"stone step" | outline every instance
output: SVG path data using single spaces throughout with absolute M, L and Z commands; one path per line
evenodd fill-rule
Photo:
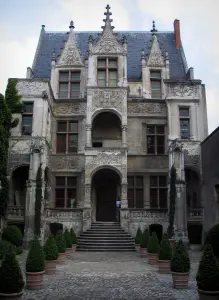
M 101 249 L 97 248 L 85 248 L 87 249 L 81 248 L 77 248 L 77 251 L 82 252 L 135 252 L 135 249 L 126 249 L 128 248 L 124 249 L 117 248 L 113 249 L 115 248 L 108 249 L 110 248 Z
M 116 245 L 81 245 L 77 246 L 77 249 L 83 249 L 81 248 L 86 249 L 95 249 L 93 248 L 98 249 L 126 249 L 135 250 L 135 247 L 132 245 L 122 245 L 118 244 Z
M 129 245 L 132 246 L 134 245 L 135 247 L 135 243 L 132 241 L 122 241 L 124 242 L 116 241 L 80 241 L 80 246 L 85 245 L 91 245 L 104 246 L 102 245 L 107 246 L 118 246 L 116 245 L 121 246 Z
M 107 233 L 108 232 L 113 232 L 111 233 L 116 232 L 123 233 L 126 232 L 122 229 L 115 229 L 111 228 L 105 229 L 107 228 L 103 229 L 105 228 L 94 228 L 96 229 L 92 228 L 90 228 L 86 231 L 89 232 L 103 232 Z
M 120 238 L 111 236 L 97 237 L 86 236 L 84 237 L 85 236 L 81 237 L 82 236 L 78 237 L 78 241 L 103 241 L 101 240 L 108 241 L 122 241 L 120 242 L 127 241 L 133 241 L 135 240 L 131 237 L 127 236 L 121 236 Z
M 124 232 L 125 233 L 115 232 L 111 233 L 101 232 L 84 232 L 83 234 L 82 232 L 80 236 L 101 236 L 99 237 L 108 236 L 112 236 L 116 237 L 123 236 L 130 236 L 129 234 Z

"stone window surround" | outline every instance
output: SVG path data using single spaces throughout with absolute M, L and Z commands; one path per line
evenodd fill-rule
M 34 109 L 34 101 L 30 101 L 26 100 L 28 101 L 22 101 L 24 105 L 27 104 L 32 104 L 32 112 L 30 113 L 22 112 L 21 121 L 20 127 L 20 131 L 22 136 L 32 136 L 33 130 Z M 30 134 L 26 135 L 23 134 L 23 116 L 26 116 L 24 115 L 28 116 L 32 116 L 31 132 Z
M 151 95 L 151 99 L 162 99 L 162 90 L 163 92 L 162 83 L 163 80 L 162 75 L 162 71 L 163 70 L 159 69 L 150 68 L 149 72 L 150 76 L 150 87 Z M 159 98 L 153 97 L 152 96 L 152 86 L 151 82 L 153 81 L 160 82 L 160 96 Z M 160 77 L 159 78 L 155 77 L 152 77 L 151 74 L 152 73 L 154 72 L 158 72 L 157 73 L 159 72 L 160 73 Z
M 190 139 L 192 135 L 192 123 L 191 125 L 192 121 L 191 110 L 191 106 L 187 104 L 183 105 L 184 104 L 180 104 L 179 106 L 178 104 L 178 113 L 179 129 L 179 135 L 180 139 L 185 140 L 190 140 Z M 181 138 L 181 131 L 180 120 L 182 119 L 189 119 L 189 137 L 190 138 L 186 139 Z M 180 116 L 180 109 L 188 109 L 189 111 L 189 117 L 184 117 Z
M 116 77 L 117 81 L 116 86 L 113 86 L 114 88 L 118 86 L 118 68 L 119 64 L 118 57 L 109 56 L 105 55 L 107 56 L 98 56 L 97 59 L 97 87 L 98 85 L 98 71 L 101 70 L 105 70 L 106 74 L 105 82 L 105 86 L 102 87 L 108 88 L 110 87 L 109 84 L 109 71 L 111 68 L 109 66 L 109 60 L 116 60 L 117 65 L 116 68 L 112 68 L 112 69 L 117 71 L 117 79 Z M 106 65 L 107 66 L 103 67 L 98 66 L 98 61 L 100 60 L 104 60 L 106 61 Z M 98 86 L 101 87 L 103 86 Z
M 56 154 L 70 154 L 74 154 L 78 152 L 79 135 L 79 120 L 77 119 L 58 119 L 60 118 L 56 119 Z M 59 134 L 58 129 L 58 123 L 61 122 L 66 122 L 67 124 L 67 130 L 65 134 L 66 136 L 66 151 L 65 153 L 63 152 L 58 152 L 57 149 L 57 135 Z M 68 149 L 68 139 L 70 134 L 71 136 L 71 133 L 73 134 L 77 134 L 77 150 L 76 152 L 69 152 Z M 70 132 L 69 131 L 68 127 L 71 122 L 77 123 L 77 133 L 75 132 Z
M 59 98 L 59 84 L 60 72 L 67 72 L 68 70 L 69 74 L 71 72 L 80 72 L 80 95 L 83 89 L 82 86 L 83 82 L 84 84 L 83 78 L 84 74 L 83 69 L 84 71 L 84 67 L 77 67 L 73 68 L 69 67 L 68 68 L 58 67 L 56 70 L 55 75 L 56 73 L 55 77 L 56 79 L 54 83 L 55 83 L 56 88 L 53 90 L 56 90 L 57 94 L 57 98 L 61 100 L 70 99 L 74 99 L 74 98 L 70 98 L 70 94 L 69 92 L 68 98 Z M 79 99 L 80 98 L 75 98 L 77 99 Z
M 166 150 L 165 143 L 165 135 L 166 137 L 165 130 L 165 125 L 158 125 L 150 124 L 152 125 L 147 124 L 146 127 L 146 142 L 147 150 L 146 150 L 148 155 L 164 155 L 165 153 L 165 148 Z M 153 136 L 154 138 L 154 153 L 149 153 L 148 150 L 148 136 Z M 163 153 L 158 153 L 158 137 L 163 137 Z M 154 132 L 152 133 L 148 132 L 148 127 L 154 127 Z M 163 133 L 159 133 L 158 131 L 158 127 L 162 127 L 163 129 Z M 161 146 L 160 144 L 159 146 Z
M 128 184 L 127 187 L 127 199 L 128 197 L 128 191 L 129 189 L 134 190 L 134 207 L 128 207 L 131 208 L 144 208 L 144 200 L 145 196 L 144 191 L 144 178 L 143 174 L 132 174 L 128 173 L 127 176 L 127 180 L 128 182 L 128 177 L 129 177 L 133 178 L 134 182 L 134 183 L 135 184 L 130 187 Z M 136 207 L 136 190 L 139 190 L 137 189 L 142 190 L 143 190 L 143 206 L 141 207 Z M 136 184 L 136 178 L 138 177 L 142 179 L 142 184 L 141 186 Z
M 166 68 L 164 67 L 151 67 L 145 66 L 147 67 L 143 68 L 142 72 L 146 72 L 144 74 L 146 75 L 142 76 L 142 77 L 143 98 L 150 99 L 152 99 L 152 101 L 160 100 L 164 100 L 165 91 L 166 89 L 164 81 L 167 77 Z M 160 71 L 161 73 L 161 98 L 157 99 L 151 97 L 151 89 L 150 72 L 152 71 Z M 144 79 L 143 78 L 145 78 L 145 81 Z M 143 81 L 144 80 L 144 82 Z
M 158 189 L 158 199 L 157 197 L 158 206 L 157 208 L 155 207 L 151 207 L 151 198 L 149 198 L 150 203 L 148 204 L 150 204 L 150 208 L 152 209 L 168 209 L 168 174 L 160 174 L 154 173 L 156 174 L 149 174 L 149 194 L 150 196 L 148 197 L 151 197 L 151 189 L 156 189 L 154 188 Z M 159 176 L 162 177 L 166 177 L 166 186 L 164 187 L 160 186 L 159 183 L 158 181 L 158 183 L 156 187 L 152 187 L 151 184 L 151 177 L 155 177 L 159 178 Z M 159 197 L 159 190 L 161 189 L 166 189 L 166 201 L 167 207 L 165 208 L 160 208 Z M 159 179 L 157 180 L 159 181 Z

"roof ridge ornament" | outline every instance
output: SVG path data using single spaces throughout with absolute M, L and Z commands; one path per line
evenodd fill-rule
M 106 7 L 106 12 L 104 12 L 104 14 L 106 17 L 107 18 L 103 19 L 103 23 L 104 21 L 105 25 L 101 27 L 104 31 L 105 28 L 111 28 L 112 30 L 116 27 L 112 26 L 111 27 L 111 22 L 113 22 L 113 19 L 110 19 L 110 16 L 112 15 L 112 11 L 111 13 L 110 11 L 111 8 L 108 3 Z
M 152 28 L 151 31 L 153 37 L 158 31 L 156 28 L 155 22 L 153 19 L 152 26 Z
M 74 23 L 71 19 L 69 28 L 70 30 L 75 28 Z

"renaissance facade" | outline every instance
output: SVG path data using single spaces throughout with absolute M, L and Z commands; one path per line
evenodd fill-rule
M 175 235 L 188 239 L 188 226 L 203 223 L 202 203 L 200 192 L 201 187 L 200 142 L 208 135 L 205 88 L 201 81 L 194 78 L 194 68 L 188 68 L 181 41 L 179 20 L 174 20 L 174 32 L 160 32 L 156 30 L 154 21 L 151 31 L 132 32 L 114 32 L 112 24 L 110 7 L 106 6 L 103 30 L 99 32 L 77 32 L 71 20 L 68 32 L 47 32 L 43 24 L 32 68 L 27 68 L 27 75 L 25 79 L 17 79 L 17 88 L 25 108 L 22 114 L 15 115 L 20 121 L 16 128 L 12 129 L 9 152 L 10 198 L 6 216 L 7 222 L 21 224 L 24 228 L 24 241 L 28 242 L 33 236 L 36 179 L 36 173 L 41 163 L 43 172 L 43 193 L 41 234 L 47 236 L 51 223 L 61 223 L 64 227 L 73 228 L 79 233 L 90 228 L 92 222 L 99 221 L 113 222 L 117 220 L 116 201 L 121 203 L 119 220 L 122 228 L 134 235 L 138 227 L 153 226 L 166 230 L 168 225 L 168 204 L 169 170 L 174 163 L 177 171 L 177 193 L 175 219 Z

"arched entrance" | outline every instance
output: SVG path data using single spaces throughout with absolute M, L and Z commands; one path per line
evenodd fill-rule
M 102 169 L 97 171 L 93 176 L 92 181 L 92 207 L 96 214 L 96 221 L 112 222 L 116 221 L 116 202 L 120 196 L 120 177 L 116 171 L 111 169 Z
M 163 228 L 161 224 L 151 224 L 149 227 L 150 234 L 151 236 L 152 232 L 154 232 L 158 235 L 157 236 L 159 243 L 161 242 L 163 233 Z
M 12 178 L 12 196 L 11 203 L 9 204 L 16 206 L 21 206 L 25 207 L 26 195 L 26 190 L 27 190 L 26 186 L 26 182 L 29 178 L 29 165 L 25 165 L 27 166 L 20 166 L 13 171 Z

